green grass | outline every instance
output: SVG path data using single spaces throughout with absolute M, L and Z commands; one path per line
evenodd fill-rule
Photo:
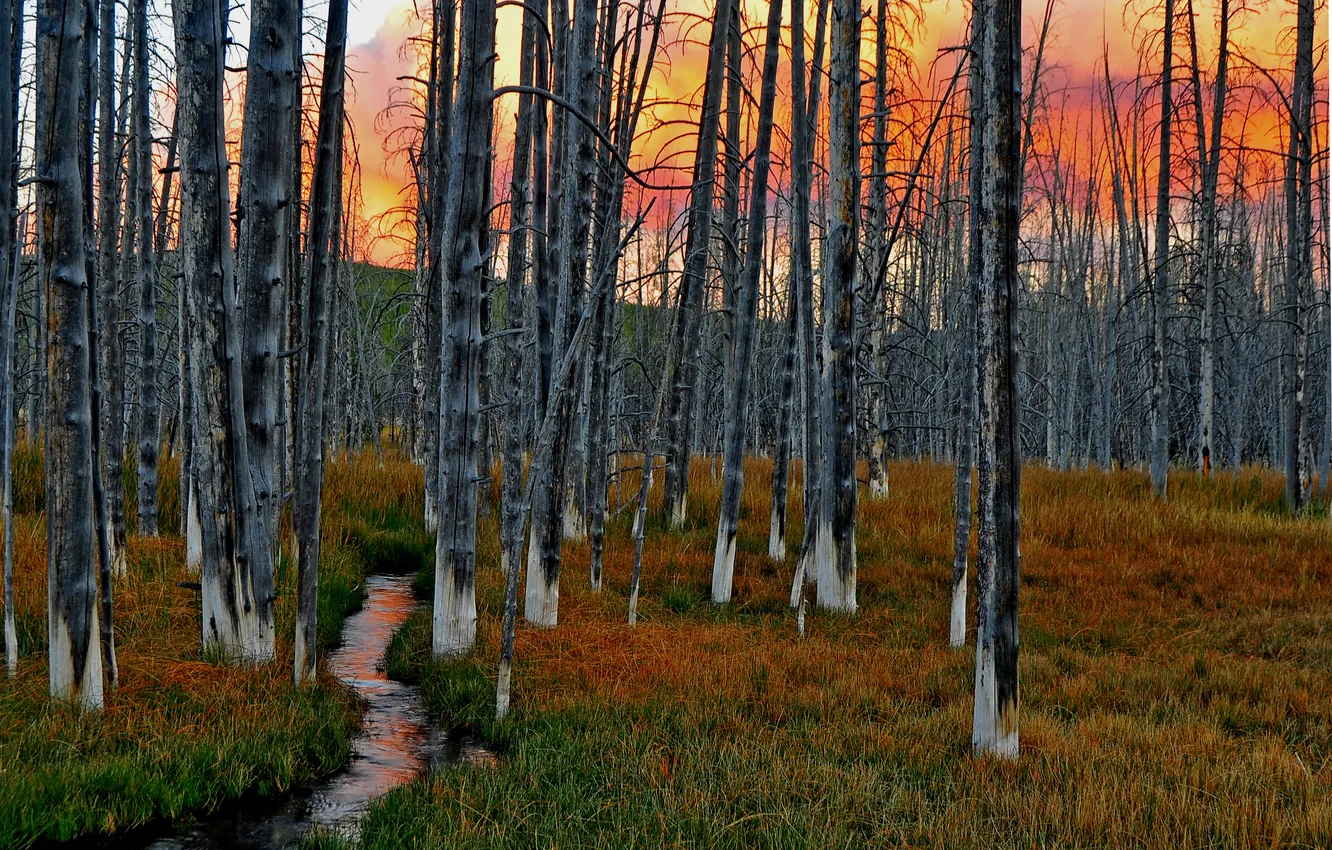
M 340 767 L 350 755 L 350 741 L 360 721 L 356 695 L 323 672 L 317 686 L 298 689 L 291 684 L 295 565 L 284 556 L 276 568 L 278 660 L 256 668 L 212 665 L 200 656 L 198 594 L 177 584 L 198 579 L 186 572 L 180 538 L 129 539 L 128 574 L 115 583 L 120 688 L 107 694 L 105 710 L 88 715 L 51 703 L 47 696 L 45 653 L 45 518 L 39 513 L 22 510 L 16 520 L 17 610 L 21 649 L 20 676 L 0 681 L 0 848 L 21 848 L 93 834 L 118 832 L 155 821 L 203 813 L 242 797 L 271 795 L 308 783 Z M 344 619 L 363 604 L 365 573 L 403 565 L 418 570 L 423 553 L 420 530 L 412 530 L 411 488 L 397 480 L 414 474 L 402 460 L 380 467 L 353 459 L 329 467 L 318 602 L 318 652 L 322 657 L 337 644 Z M 17 504 L 40 508 L 41 453 L 21 449 L 16 459 Z M 174 465 L 165 464 L 161 491 L 170 498 L 175 492 Z M 379 498 L 386 490 L 395 494 L 393 503 Z

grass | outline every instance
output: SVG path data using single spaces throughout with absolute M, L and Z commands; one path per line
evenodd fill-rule
M 161 491 L 163 538 L 129 538 L 127 575 L 114 584 L 120 689 L 108 692 L 104 712 L 84 715 L 48 701 L 45 655 L 46 556 L 41 452 L 21 448 L 16 461 L 16 612 L 22 641 L 19 677 L 0 680 L 0 847 L 8 848 L 125 830 L 159 819 L 201 813 L 243 796 L 275 794 L 333 771 L 347 759 L 360 712 L 354 694 L 323 672 L 316 688 L 295 689 L 291 683 L 295 567 L 284 557 L 278 567 L 278 658 L 272 665 L 229 668 L 204 662 L 200 655 L 198 593 L 176 584 L 198 579 L 187 572 L 179 529 L 178 475 L 173 461 L 164 462 Z M 358 458 L 331 464 L 327 478 L 318 609 L 320 654 L 336 645 L 343 619 L 362 605 L 365 572 L 395 567 L 397 552 L 411 536 L 405 523 L 395 529 L 386 518 L 420 516 L 421 473 L 402 461 Z
M 586 545 L 566 546 L 558 629 L 519 629 L 513 714 L 501 725 L 492 719 L 502 588 L 493 524 L 481 525 L 478 649 L 457 662 L 430 659 L 428 613 L 413 616 L 389 648 L 389 672 L 420 684 L 428 710 L 443 726 L 471 725 L 503 753 L 499 765 L 456 765 L 389 793 L 366 816 L 358 844 L 365 848 L 687 847 L 1178 848 L 1332 847 L 1332 532 L 1325 517 L 1283 517 L 1280 479 L 1256 470 L 1206 481 L 1179 472 L 1166 505 L 1155 503 L 1144 475 L 1030 469 L 1025 478 L 1021 633 L 1022 755 L 1014 764 L 969 755 L 974 651 L 947 648 L 952 471 L 944 466 L 895 464 L 889 498 L 871 503 L 863 490 L 858 531 L 860 612 L 854 619 L 811 612 L 808 638 L 799 639 L 786 604 L 791 569 L 764 556 L 770 465 L 748 462 L 739 548 L 734 604 L 719 610 L 707 602 L 719 485 L 702 463 L 692 473 L 690 529 L 678 536 L 650 523 L 639 626 L 623 624 L 633 547 L 623 515 L 610 528 L 604 593 L 588 590 Z M 790 538 L 800 539 L 798 497 Z M 338 846 L 340 839 L 319 836 L 311 845 Z

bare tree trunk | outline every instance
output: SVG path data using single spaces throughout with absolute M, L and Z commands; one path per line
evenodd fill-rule
M 272 639 L 262 633 L 273 624 L 260 622 L 260 605 L 271 611 L 271 600 L 257 600 L 252 564 L 255 536 L 262 531 L 253 492 L 245 429 L 240 344 L 229 218 L 230 208 L 223 112 L 224 10 L 222 0 L 176 0 L 175 17 L 182 204 L 180 238 L 184 286 L 189 286 L 193 488 L 200 524 L 203 644 L 206 651 L 228 661 L 264 660 L 271 655 Z
M 280 337 L 291 210 L 295 199 L 290 198 L 293 124 L 297 119 L 292 88 L 298 84 L 293 43 L 299 36 L 298 5 L 292 0 L 253 0 L 250 6 L 250 26 L 238 199 L 237 284 L 243 321 L 244 420 L 259 527 L 255 529 L 251 562 L 263 655 L 272 655 L 273 627 L 274 563 L 278 522 L 282 502 L 278 426 L 281 382 Z
M 977 288 L 982 268 L 980 210 L 974 206 L 969 208 L 968 221 L 969 233 L 968 248 L 967 287 L 959 306 L 959 325 L 963 339 L 961 373 L 957 410 L 954 488 L 954 555 L 950 612 L 950 647 L 959 648 L 965 645 L 967 624 L 967 572 L 972 519 L 971 496 L 972 469 L 975 461 L 977 371 L 980 357 L 978 327 L 979 292 Z M 979 30 L 972 19 L 972 58 L 969 90 L 970 128 L 970 151 L 981 151 L 985 111 L 984 73 L 973 59 L 980 53 Z M 981 196 L 983 167 L 979 156 L 972 154 L 969 171 L 969 196 L 974 204 Z
M 859 188 L 859 80 L 860 8 L 856 0 L 834 0 L 829 84 L 830 110 L 829 137 L 832 216 L 825 244 L 825 390 L 822 407 L 822 483 L 815 556 L 818 567 L 817 603 L 832 611 L 856 611 L 856 521 L 857 499 L 856 454 L 855 317 L 854 312 L 860 215 Z
M 485 196 L 492 104 L 495 0 L 463 0 L 460 41 L 463 48 L 455 105 L 450 174 L 443 233 L 446 291 L 441 350 L 439 530 L 437 534 L 432 649 L 435 656 L 457 655 L 470 650 L 476 638 L 475 559 L 478 483 L 478 445 L 480 422 L 478 386 L 481 345 L 482 246 L 487 226 Z
M 724 439 L 723 490 L 712 574 L 712 602 L 723 605 L 731 600 L 745 451 L 749 388 L 751 381 L 758 294 L 763 261 L 763 244 L 766 227 L 768 178 L 781 30 L 781 3 L 776 0 L 769 7 L 762 81 L 743 270 L 735 300 L 736 309 L 734 351 L 730 361 L 735 376 L 728 381 L 727 413 Z
M 15 423 L 16 375 L 13 367 L 16 338 L 16 308 L 22 252 L 19 238 L 17 197 L 19 133 L 19 86 L 22 64 L 23 0 L 0 0 L 0 98 L 0 163 L 8 163 L 0 168 L 0 256 L 0 501 L 3 511 L 4 639 L 7 673 L 11 678 L 17 674 L 18 651 L 13 576 L 13 460 L 15 441 Z
M 48 551 L 49 680 L 51 697 L 89 709 L 100 709 L 103 702 L 103 661 L 95 642 L 99 629 L 94 527 L 92 424 L 87 277 L 84 185 L 80 165 L 80 98 L 89 33 L 85 2 L 41 0 L 37 20 L 37 79 L 36 170 L 44 178 L 36 186 L 39 223 L 39 261 L 46 298 L 46 324 L 51 330 L 47 359 L 48 371 L 45 462 Z
M 725 51 L 734 0 L 716 0 L 699 124 L 691 190 L 684 272 L 681 285 L 684 295 L 681 303 L 682 319 L 677 326 L 679 359 L 672 377 L 666 412 L 668 450 L 664 502 L 664 509 L 670 527 L 680 527 L 686 519 L 689 466 L 692 433 L 690 412 L 693 408 L 697 377 L 700 327 L 712 226 L 716 163 L 716 143 L 720 113 Z
M 123 477 L 124 457 L 125 359 L 118 244 L 121 229 L 120 206 L 122 186 L 120 150 L 116 132 L 115 59 L 115 3 L 91 0 L 93 9 L 99 14 L 96 65 L 89 73 L 95 73 L 99 118 L 97 124 L 97 183 L 96 274 L 102 309 L 105 313 L 106 329 L 100 354 L 104 375 L 95 377 L 103 381 L 108 391 L 102 424 L 104 477 L 107 487 L 109 518 L 112 530 L 111 545 L 111 572 L 118 576 L 124 574 L 125 514 Z
M 436 502 L 438 494 L 439 420 L 433 415 L 441 379 L 439 371 L 442 331 L 440 323 L 443 312 L 442 248 L 441 243 L 443 224 L 446 214 L 445 203 L 449 178 L 449 156 L 452 132 L 456 38 L 456 0 L 434 0 L 433 18 L 435 39 L 439 43 L 436 73 L 429 92 L 435 117 L 428 167 L 430 202 L 430 277 L 426 298 L 425 405 L 426 409 L 423 450 L 425 465 L 424 518 L 427 532 L 437 532 L 438 508 Z
M 1018 754 L 1018 674 L 1019 504 L 1021 464 L 1018 382 L 1018 320 L 1020 283 L 1017 257 L 1021 204 L 1021 0 L 981 0 L 972 16 L 977 49 L 973 74 L 979 74 L 984 107 L 979 149 L 971 154 L 981 160 L 982 173 L 971 184 L 980 194 L 972 198 L 971 209 L 979 218 L 977 263 L 978 319 L 980 329 L 979 408 L 979 506 L 978 615 L 973 742 L 974 751 L 1015 759 Z
M 830 0 L 820 0 L 817 11 L 814 50 L 808 76 L 806 121 L 803 128 L 801 156 L 793 156 L 795 163 L 792 170 L 794 235 L 793 240 L 793 262 L 800 277 L 800 315 L 799 320 L 805 424 L 803 462 L 803 485 L 804 527 L 797 570 L 800 582 L 817 582 L 817 565 L 806 560 L 814 556 L 821 497 L 822 471 L 822 431 L 821 416 L 822 353 L 815 334 L 815 304 L 813 283 L 810 199 L 813 183 L 813 159 L 821 100 L 820 83 Z M 793 587 L 791 606 L 803 610 L 803 596 Z
M 139 399 L 140 403 L 138 461 L 138 533 L 142 536 L 156 536 L 158 532 L 158 455 L 161 439 L 157 376 L 156 292 L 157 272 L 154 249 L 152 146 L 148 44 L 147 0 L 134 0 L 131 18 L 134 27 L 133 48 L 132 155 L 137 178 L 131 186 L 137 218 L 137 269 L 140 291 L 139 318 Z
M 325 55 L 311 196 L 307 320 L 304 342 L 299 421 L 301 430 L 297 443 L 300 454 L 296 466 L 294 518 L 296 527 L 298 592 L 294 674 L 297 686 L 314 680 L 316 669 L 317 599 L 322 484 L 325 446 L 325 392 L 329 347 L 329 290 L 333 280 L 335 259 L 332 250 L 336 237 L 332 231 L 341 188 L 336 178 L 342 154 L 342 124 L 344 119 L 345 67 L 348 0 L 331 0 L 325 42 Z
M 501 568 L 507 577 L 513 564 L 521 559 L 527 521 L 520 504 L 523 474 L 524 421 L 520 414 L 523 408 L 523 334 L 529 231 L 534 227 L 529 202 L 535 98 L 528 93 L 520 96 L 511 172 L 510 207 L 511 212 L 506 287 L 506 328 L 507 332 L 505 370 L 505 422 L 503 430 L 501 518 Z M 544 37 L 534 13 L 528 9 L 524 13 L 523 45 L 520 57 L 520 84 L 531 85 L 536 57 L 536 40 Z
M 1155 261 L 1153 279 L 1153 339 L 1151 355 L 1152 380 L 1150 418 L 1151 440 L 1151 459 L 1150 472 L 1152 485 L 1160 499 L 1166 499 L 1169 458 L 1169 421 L 1166 353 L 1169 280 L 1169 245 L 1171 163 L 1172 79 L 1174 16 L 1174 0 L 1166 0 L 1163 50 L 1159 169 L 1155 233 Z
M 1201 254 L 1204 266 L 1204 301 L 1201 334 L 1202 342 L 1200 365 L 1200 415 L 1198 445 L 1200 470 L 1208 476 L 1212 468 L 1216 392 L 1215 379 L 1218 268 L 1216 249 L 1218 224 L 1217 193 L 1223 125 L 1227 93 L 1227 75 L 1229 44 L 1229 1 L 1221 0 L 1219 14 L 1220 28 L 1210 144 L 1205 142 L 1203 134 L 1201 79 L 1198 64 L 1194 16 L 1190 0 L 1190 40 L 1193 63 L 1193 80 L 1199 137 L 1199 157 L 1202 170 L 1202 204 L 1203 220 Z
M 1286 504 L 1292 513 L 1300 513 L 1305 507 L 1309 475 L 1305 399 L 1305 364 L 1307 344 L 1303 297 L 1304 282 L 1311 269 L 1311 176 L 1312 98 L 1313 6 L 1311 0 L 1297 0 L 1296 55 L 1294 78 L 1290 100 L 1290 129 L 1284 179 L 1285 220 L 1286 234 L 1283 286 L 1282 415 Z
M 868 267 L 874 275 L 885 275 L 888 260 L 886 247 L 887 163 L 887 120 L 888 5 L 886 0 L 878 0 L 875 17 L 876 29 L 875 78 L 873 112 L 873 139 L 868 201 L 870 216 L 868 237 L 871 241 Z M 867 358 L 877 375 L 868 388 L 868 423 L 871 430 L 868 455 L 869 490 L 871 498 L 885 498 L 888 493 L 887 460 L 887 426 L 885 332 L 886 318 L 882 299 L 875 295 L 869 305 Z M 876 280 L 871 293 L 882 293 L 884 286 Z

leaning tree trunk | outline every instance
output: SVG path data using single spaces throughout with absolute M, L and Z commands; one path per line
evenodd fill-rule
M 19 89 L 22 43 L 23 0 L 0 0 L 0 99 L 0 163 L 8 163 L 0 168 L 0 256 L 0 507 L 3 511 L 4 641 L 7 672 L 11 677 L 17 674 L 18 649 L 13 578 L 13 458 L 15 442 L 15 382 L 14 357 L 17 298 L 21 253 L 18 235 L 18 209 L 17 205 Z
M 1169 246 L 1171 161 L 1172 79 L 1174 12 L 1174 0 L 1166 0 L 1163 52 L 1159 166 L 1155 231 L 1155 260 L 1152 291 L 1153 315 L 1153 330 L 1151 356 L 1152 382 L 1150 401 L 1151 460 L 1150 467 L 1151 483 L 1159 499 L 1166 499 L 1169 458 L 1169 417 L 1166 355 L 1169 276 Z
M 282 498 L 280 443 L 277 431 L 282 372 L 280 334 L 291 212 L 297 208 L 289 197 L 295 100 L 290 91 L 298 84 L 293 44 L 299 37 L 299 8 L 295 0 L 254 0 L 250 5 L 251 24 L 246 77 L 238 201 L 237 290 L 241 300 L 245 430 L 258 522 L 253 541 L 251 568 L 265 654 L 272 655 L 273 634 L 274 560 Z
M 830 110 L 829 137 L 832 216 L 825 244 L 825 390 L 822 401 L 822 483 L 815 556 L 818 569 L 817 603 L 833 611 L 856 611 L 856 514 L 857 506 L 854 306 L 858 260 L 857 248 L 860 220 L 859 183 L 859 76 L 860 10 L 856 0 L 834 0 L 830 66 Z
M 153 208 L 152 148 L 148 43 L 147 0 L 134 0 L 131 18 L 134 26 L 133 47 L 132 155 L 137 178 L 129 190 L 135 193 L 134 208 L 137 218 L 137 272 L 139 279 L 139 394 L 140 406 L 138 452 L 138 533 L 142 536 L 156 536 L 158 532 L 158 455 L 161 439 L 157 376 L 156 283 L 155 240 Z
M 463 0 L 460 41 L 462 47 L 450 158 L 451 163 L 442 248 L 446 286 L 441 359 L 439 502 L 432 640 L 434 656 L 456 655 L 470 650 L 476 637 L 475 575 L 479 437 L 481 421 L 478 388 L 480 358 L 484 230 L 487 226 L 485 192 L 492 106 L 495 0 Z
M 978 469 L 980 481 L 979 504 L 978 616 L 973 739 L 974 750 L 1015 759 L 1018 754 L 1018 636 L 1020 445 L 1018 384 L 1018 300 L 1020 289 L 1017 253 L 1021 206 L 1020 198 L 1021 0 L 980 0 L 973 19 L 977 48 L 975 61 L 982 95 L 980 146 L 972 155 L 980 159 L 981 174 L 972 180 L 971 210 L 978 219 L 979 250 L 975 252 L 980 336 Z
M 313 681 L 316 670 L 317 606 L 318 567 L 320 552 L 320 505 L 324 470 L 325 426 L 324 404 L 329 345 L 329 291 L 333 278 L 335 258 L 331 250 L 336 239 L 332 231 L 341 187 L 336 179 L 342 154 L 340 130 L 344 119 L 345 53 L 347 30 L 347 0 L 331 0 L 325 43 L 325 56 L 311 198 L 309 250 L 310 254 L 302 374 L 299 382 L 301 393 L 298 419 L 301 432 L 296 442 L 300 454 L 296 463 L 294 519 L 296 527 L 298 600 L 295 639 L 295 680 L 298 685 Z
M 91 385 L 85 231 L 85 199 L 80 157 L 80 96 L 87 32 L 84 2 L 41 0 L 37 18 L 37 74 L 36 171 L 44 178 L 37 184 L 39 265 L 46 296 L 46 323 L 51 331 L 48 341 L 45 468 L 48 551 L 49 680 L 51 697 L 91 709 L 100 709 L 103 701 L 103 667 L 97 641 L 99 629 L 94 523 Z
M 192 484 L 200 525 L 202 639 L 205 652 L 226 661 L 263 660 L 272 652 L 271 622 L 261 622 L 260 607 L 271 612 L 271 599 L 257 600 L 253 570 L 255 537 L 262 529 L 253 492 L 245 431 L 240 335 L 233 272 L 223 97 L 224 0 L 177 0 L 174 11 L 177 61 L 178 119 L 181 173 L 181 209 L 180 248 L 183 286 L 189 287 L 189 378 L 193 413 L 191 432 Z
M 669 524 L 677 528 L 685 522 L 692 431 L 691 420 L 697 376 L 701 318 L 711 237 L 715 188 L 716 154 L 724 65 L 724 56 L 734 0 L 716 0 L 693 170 L 684 268 L 682 282 L 681 320 L 676 326 L 676 348 L 679 354 L 666 407 L 666 435 L 670 442 L 665 480 L 664 508 Z
M 773 120 L 781 30 L 781 1 L 770 2 L 760 100 L 743 271 L 736 296 L 734 351 L 730 361 L 735 376 L 728 382 L 727 413 L 724 441 L 723 490 L 714 557 L 712 581 L 712 602 L 723 605 L 731 600 L 746 440 L 748 396 L 751 379 L 759 283 L 762 270 Z

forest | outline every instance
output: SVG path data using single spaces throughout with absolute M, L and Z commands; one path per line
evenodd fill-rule
M 441 0 L 0 0 L 0 470 L 5 674 L 0 679 L 0 848 L 796 847 L 1309 848 L 1332 846 L 1332 294 L 1329 230 L 1327 4 L 1309 0 Z

